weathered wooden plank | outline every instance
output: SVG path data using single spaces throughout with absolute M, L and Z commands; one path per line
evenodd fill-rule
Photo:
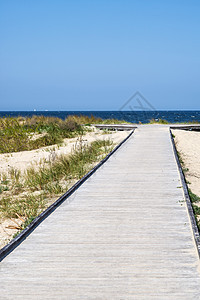
M 132 137 L 66 201 L 59 207 L 18 247 L 0 263 L 0 291 L 1 299 L 110 299 L 200 299 L 200 275 L 198 269 L 199 262 L 182 188 L 182 184 L 175 159 L 167 126 L 149 126 L 139 126 Z

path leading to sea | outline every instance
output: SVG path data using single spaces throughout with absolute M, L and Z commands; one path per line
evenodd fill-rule
M 69 300 L 86 299 L 123 299 L 159 299 L 189 300 L 200 299 L 200 284 L 199 261 L 181 185 L 179 174 L 173 151 L 168 126 L 148 125 L 139 127 L 129 139 L 111 157 L 105 164 L 101 167 L 70 197 L 31 233 L 28 238 L 4 259 L 0 264 L 0 299 L 65 299 Z

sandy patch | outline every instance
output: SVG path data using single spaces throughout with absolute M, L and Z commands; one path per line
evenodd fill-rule
M 187 131 L 181 130 L 172 130 L 172 132 L 175 137 L 175 141 L 178 152 L 179 151 L 184 163 L 184 167 L 189 169 L 189 171 L 185 172 L 186 180 L 190 182 L 189 187 L 193 193 L 199 196 L 200 196 L 200 132 Z
M 10 169 L 14 168 L 19 170 L 23 172 L 29 167 L 33 166 L 35 167 L 41 165 L 45 161 L 50 161 L 56 157 L 62 154 L 70 154 L 72 150 L 78 142 L 78 138 L 65 139 L 61 146 L 54 145 L 46 147 L 41 148 L 36 150 L 17 152 L 2 154 L 0 154 L 0 174 L 4 173 L 8 173 Z M 109 134 L 102 134 L 102 131 L 95 128 L 93 132 L 89 132 L 83 136 L 83 141 L 85 144 L 89 144 L 94 141 L 98 139 L 104 140 L 106 139 L 110 139 L 116 144 L 122 141 L 129 133 L 128 131 L 116 131 Z

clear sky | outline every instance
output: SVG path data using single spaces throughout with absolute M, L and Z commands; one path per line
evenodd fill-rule
M 137 91 L 141 92 L 156 109 L 200 109 L 200 0 L 195 0 L 90 0 L 31 0 L 0 0 L 0 110 L 64 110 L 118 110 L 129 97 Z

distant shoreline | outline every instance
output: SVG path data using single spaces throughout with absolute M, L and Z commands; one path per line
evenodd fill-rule
M 158 120 L 160 119 L 165 120 L 169 123 L 188 123 L 190 122 L 195 123 L 200 123 L 200 110 L 180 110 L 168 111 L 170 110 L 164 111 L 149 111 L 151 110 L 143 111 L 139 111 L 133 110 L 135 111 L 0 111 L 0 117 L 4 117 L 8 116 L 15 117 L 19 116 L 26 117 L 30 117 L 34 115 L 39 116 L 43 115 L 49 117 L 49 116 L 56 117 L 63 119 L 70 115 L 82 115 L 89 116 L 93 115 L 95 117 L 105 119 L 113 119 L 124 120 L 128 122 L 139 124 L 140 123 L 145 124 L 143 123 L 148 123 L 153 119 Z

